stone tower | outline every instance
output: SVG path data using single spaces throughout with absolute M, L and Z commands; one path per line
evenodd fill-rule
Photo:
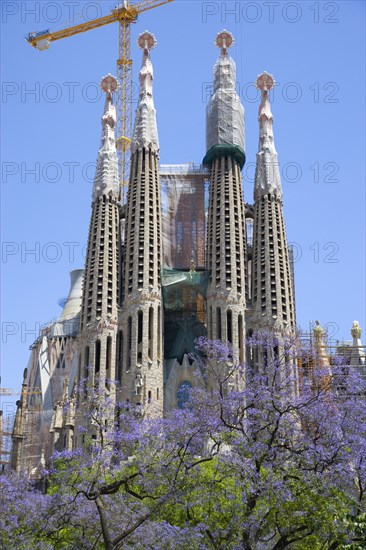
M 110 384 L 110 380 L 114 380 L 116 376 L 116 357 L 119 292 L 120 262 L 120 223 L 118 171 L 118 162 L 115 143 L 116 110 L 112 101 L 112 94 L 117 88 L 117 81 L 115 77 L 108 75 L 102 79 L 101 86 L 106 95 L 106 99 L 102 122 L 102 133 L 101 146 L 98 154 L 92 199 L 92 212 L 88 237 L 87 254 L 82 298 L 81 319 L 79 378 L 87 378 L 89 384 L 94 384 L 96 377 L 105 382 L 106 390 L 115 393 L 114 384 Z
M 236 91 L 236 64 L 227 52 L 234 40 L 231 34 L 224 30 L 216 37 L 216 45 L 222 50 L 214 68 L 214 93 L 207 107 L 206 140 L 207 152 L 203 162 L 210 167 L 210 187 L 207 242 L 207 266 L 209 277 L 207 293 L 208 337 L 232 344 L 234 354 L 240 362 L 244 361 L 245 316 L 246 300 L 246 250 L 245 217 L 241 170 L 245 161 L 244 110 Z
M 143 409 L 148 414 L 155 415 L 163 413 L 163 364 L 161 270 L 162 244 L 160 182 L 159 175 L 159 146 L 152 90 L 153 76 L 153 68 L 150 59 L 150 51 L 156 44 L 155 38 L 147 31 L 140 35 L 138 42 L 143 52 L 142 68 L 139 75 L 140 85 L 139 104 L 136 113 L 131 155 L 131 170 L 126 212 L 126 233 L 124 249 L 124 271 L 119 355 L 122 367 L 121 375 L 122 391 L 122 398 Z
M 261 103 L 259 109 L 259 121 L 260 133 L 255 176 L 254 199 L 253 253 L 252 270 L 252 309 L 249 315 L 249 329 L 256 331 L 261 330 L 271 331 L 272 334 L 281 333 L 294 334 L 296 325 L 293 280 L 291 270 L 282 206 L 282 191 L 277 154 L 274 143 L 273 128 L 273 119 L 268 94 L 274 83 L 273 77 L 266 72 L 258 77 L 256 84 L 262 93 Z

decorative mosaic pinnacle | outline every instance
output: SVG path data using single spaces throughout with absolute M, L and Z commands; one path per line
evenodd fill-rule
M 144 147 L 147 149 L 150 148 L 157 152 L 159 149 L 158 137 L 156 123 L 156 116 L 153 99 L 153 67 L 150 58 L 150 50 L 156 46 L 157 42 L 154 35 L 148 31 L 144 31 L 139 37 L 137 42 L 139 46 L 143 51 L 143 56 L 141 69 L 139 75 L 140 89 L 138 106 L 136 112 L 132 149 L 132 153 L 137 149 Z
M 147 50 L 153 49 L 157 44 L 157 41 L 154 35 L 148 31 L 143 31 L 145 32 L 141 33 L 137 41 L 138 46 L 142 49 Z
M 260 91 L 264 92 L 268 91 L 273 88 L 276 83 L 273 77 L 273 75 L 271 75 L 265 71 L 262 74 L 258 75 L 256 82 L 256 88 L 262 90 Z
M 226 55 L 227 51 L 227 49 L 231 47 L 234 44 L 235 40 L 233 36 L 230 32 L 225 29 L 218 33 L 215 40 L 215 45 L 219 48 L 221 48 L 221 53 L 222 55 Z
M 100 86 L 102 90 L 106 93 L 106 99 L 103 116 L 102 117 L 102 124 L 105 128 L 108 133 L 108 128 L 109 126 L 112 130 L 115 126 L 116 122 L 116 110 L 113 104 L 112 98 L 112 94 L 118 89 L 119 85 L 117 78 L 109 73 L 102 78 Z M 112 136 L 108 135 L 104 136 L 107 138 Z M 102 137 L 102 143 L 103 141 L 103 135 Z
M 119 87 L 118 81 L 116 77 L 115 77 L 109 73 L 107 75 L 102 78 L 100 86 L 103 91 L 107 94 L 107 98 L 111 100 L 112 93 L 116 91 Z
M 255 180 L 255 198 L 269 194 L 274 195 L 281 200 L 282 196 L 281 182 L 276 149 L 275 148 L 273 130 L 273 118 L 269 98 L 269 91 L 275 86 L 275 81 L 272 75 L 265 71 L 257 77 L 256 86 L 262 92 L 258 118 L 260 130 L 259 143 L 257 158 L 257 166 Z
M 114 195 L 118 195 L 118 162 L 115 144 L 115 127 L 117 118 L 116 114 L 116 110 L 112 100 L 112 94 L 119 88 L 118 80 L 112 74 L 108 74 L 102 78 L 100 86 L 102 90 L 106 93 L 106 98 L 104 110 L 102 118 L 102 133 L 101 144 L 98 155 L 96 171 L 93 189 L 93 200 L 98 199 L 101 195 L 111 193 Z
M 273 116 L 271 110 L 268 92 L 274 87 L 275 83 L 274 77 L 265 71 L 258 76 L 255 84 L 257 89 L 261 90 L 262 94 L 261 103 L 259 109 L 259 120 L 262 126 L 263 123 L 262 116 L 268 120 L 273 120 Z M 271 128 L 268 128 L 268 134 L 270 134 L 273 140 L 272 126 Z
M 234 37 L 228 30 L 223 30 L 217 35 L 214 43 L 221 51 L 219 56 L 214 65 L 213 94 L 207 106 L 206 113 L 206 149 L 208 153 L 214 147 L 221 145 L 231 145 L 240 149 L 241 161 L 243 164 L 245 160 L 245 153 L 244 109 L 236 92 L 236 64 L 227 51 L 234 43 Z

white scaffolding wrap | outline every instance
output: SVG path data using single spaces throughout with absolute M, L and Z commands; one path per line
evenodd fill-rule
M 236 92 L 236 65 L 233 59 L 226 53 L 222 52 L 214 67 L 214 93 L 207 107 L 206 116 L 206 147 L 208 152 L 213 147 L 219 145 L 226 144 L 238 147 L 245 152 L 244 109 Z
M 200 166 L 195 166 L 191 164 L 183 165 L 160 165 L 161 194 L 162 200 L 163 256 L 163 267 L 177 269 L 189 269 L 194 265 L 195 269 L 203 269 L 205 265 L 205 251 L 206 215 L 208 195 L 207 186 L 208 173 Z

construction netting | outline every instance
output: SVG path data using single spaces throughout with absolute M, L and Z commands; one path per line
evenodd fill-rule
M 191 164 L 182 165 L 161 165 L 160 170 L 160 178 L 162 194 L 163 240 L 163 261 L 162 280 L 164 311 L 164 354 L 166 359 L 175 358 L 181 361 L 184 355 L 194 351 L 194 340 L 205 333 L 205 302 L 207 279 L 205 267 L 206 233 L 206 215 L 208 207 L 208 171 L 202 167 Z
M 14 413 L 8 414 L 4 414 L 2 410 L 0 410 L 0 472 L 10 467 L 11 447 L 12 442 L 11 437 L 12 432 L 15 418 Z
M 187 164 L 180 165 L 160 165 L 160 176 L 162 203 L 163 231 L 163 267 L 171 269 L 190 269 L 193 261 L 196 270 L 205 268 L 206 215 L 208 203 L 208 173 L 201 165 Z
M 194 318 L 204 323 L 204 301 L 206 292 L 207 280 L 207 275 L 205 271 L 183 271 L 167 269 L 163 269 L 162 278 L 162 282 L 164 305 L 165 312 L 169 316 L 172 312 L 176 312 L 181 319 Z
M 214 92 L 207 106 L 206 115 L 206 146 L 207 152 L 204 162 L 210 162 L 214 157 L 225 155 L 225 149 L 230 150 L 230 154 L 234 155 L 242 167 L 245 161 L 245 142 L 244 119 L 244 109 L 236 90 L 236 65 L 232 58 L 228 55 L 221 55 L 217 61 L 214 68 Z
M 194 271 L 192 265 L 192 269 L 188 271 L 182 271 L 170 269 L 163 269 L 162 276 L 163 301 L 164 305 L 164 355 L 166 359 L 172 358 L 176 358 L 181 362 L 184 355 L 193 352 L 195 347 L 195 339 L 206 334 L 205 321 L 205 301 L 207 282 L 208 277 L 206 271 Z

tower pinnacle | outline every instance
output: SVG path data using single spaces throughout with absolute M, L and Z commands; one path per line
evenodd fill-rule
M 157 152 L 159 149 L 159 145 L 156 121 L 156 112 L 153 100 L 153 67 L 150 58 L 150 50 L 156 46 L 156 38 L 150 33 L 146 31 L 140 35 L 137 43 L 143 51 L 143 55 L 142 66 L 139 75 L 140 89 L 139 104 L 136 113 L 135 123 L 132 147 L 132 153 L 137 149 L 145 147 L 153 150 Z
M 109 194 L 118 195 L 118 162 L 115 143 L 115 138 L 116 110 L 113 104 L 112 95 L 117 89 L 118 85 L 117 79 L 109 73 L 102 80 L 100 85 L 102 89 L 106 94 L 106 98 L 103 116 L 102 117 L 102 132 L 101 145 L 98 153 L 96 171 L 93 189 L 93 201 L 103 195 Z
M 236 91 L 236 64 L 227 52 L 234 42 L 234 38 L 226 29 L 216 36 L 215 45 L 221 49 L 221 54 L 214 67 L 214 93 L 207 107 L 206 129 L 207 152 L 203 163 L 210 165 L 210 182 L 207 241 L 207 269 L 209 277 L 207 292 L 207 325 L 209 338 L 227 342 L 232 346 L 234 359 L 244 364 L 245 311 L 246 307 L 246 252 L 245 213 L 241 171 L 245 161 L 244 142 L 244 110 Z
M 150 51 L 156 44 L 155 36 L 146 31 L 138 38 L 138 44 L 143 51 L 142 67 L 139 75 L 140 87 L 139 103 L 136 113 L 131 159 L 131 168 L 127 201 L 125 229 L 123 294 L 120 318 L 120 364 L 121 397 L 137 407 L 140 415 L 144 409 L 147 414 L 161 415 L 163 408 L 164 379 L 163 374 L 163 351 L 161 273 L 162 249 L 162 222 L 160 196 L 161 196 L 158 157 L 159 147 L 155 111 L 152 92 L 153 68 L 150 59 Z
M 261 103 L 259 109 L 259 113 L 258 117 L 260 129 L 259 144 L 257 158 L 257 162 L 254 193 L 256 197 L 272 194 L 282 200 L 282 189 L 278 164 L 278 160 L 274 142 L 273 127 L 273 117 L 269 100 L 268 92 L 274 87 L 275 83 L 273 76 L 264 71 L 256 80 L 256 86 L 262 93 Z
M 101 89 L 107 94 L 102 119 L 102 138 L 97 160 L 96 172 L 94 182 L 93 199 L 82 294 L 81 331 L 81 354 L 79 366 L 79 377 L 85 378 L 91 387 L 97 380 L 103 380 L 110 396 L 114 395 L 115 387 L 110 381 L 116 379 L 116 351 L 120 274 L 120 222 L 118 166 L 115 135 L 116 111 L 111 98 L 118 87 L 118 80 L 108 73 L 101 81 Z
M 262 96 L 259 111 L 259 144 L 256 167 L 254 193 L 253 253 L 252 274 L 252 304 L 251 319 L 252 327 L 256 330 L 260 329 L 274 331 L 294 333 L 296 324 L 295 313 L 293 276 L 290 261 L 290 253 L 288 248 L 282 206 L 282 190 L 276 149 L 274 144 L 273 129 L 273 119 L 268 94 L 275 84 L 274 78 L 264 71 L 256 80 L 256 87 L 261 90 Z
M 224 29 L 224 30 L 219 33 L 218 34 L 215 41 L 215 45 L 219 48 L 221 48 L 221 54 L 222 56 L 227 55 L 227 49 L 231 47 L 234 44 L 235 40 L 232 34 L 228 31 Z
M 234 36 L 224 29 L 216 36 L 215 45 L 221 49 L 221 53 L 214 67 L 214 92 L 207 106 L 206 115 L 206 148 L 207 152 L 203 162 L 210 165 L 214 159 L 224 156 L 230 156 L 239 162 L 241 169 L 245 162 L 244 109 L 236 92 L 236 65 L 234 61 L 228 54 L 228 50 L 234 43 Z

